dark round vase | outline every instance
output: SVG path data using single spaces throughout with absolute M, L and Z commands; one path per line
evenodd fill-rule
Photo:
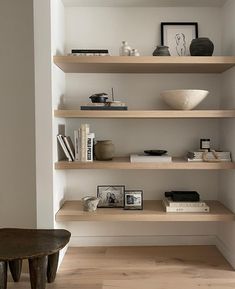
M 212 41 L 208 38 L 195 38 L 197 39 L 193 39 L 190 46 L 190 52 L 191 56 L 212 56 L 214 51 L 214 45 Z
M 154 56 L 170 56 L 169 47 L 167 46 L 156 46 L 158 47 L 154 50 L 153 55 Z

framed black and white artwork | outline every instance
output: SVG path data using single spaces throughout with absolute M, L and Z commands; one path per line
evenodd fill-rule
M 124 196 L 124 209 L 127 210 L 142 210 L 143 208 L 143 191 L 141 190 L 126 190 Z
M 196 22 L 162 22 L 161 25 L 161 45 L 167 46 L 169 47 L 169 51 L 171 56 L 189 56 L 190 54 L 189 48 L 192 40 L 196 38 L 198 38 L 198 23 Z
M 123 208 L 124 206 L 124 198 L 125 186 L 123 185 L 99 185 L 101 186 L 97 186 L 97 197 L 100 199 L 98 207 L 101 208 Z

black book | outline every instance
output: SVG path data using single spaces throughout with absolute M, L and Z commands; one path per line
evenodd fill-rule
M 83 110 L 128 110 L 128 107 L 126 106 L 81 106 L 80 109 Z
M 172 198 L 173 201 L 178 202 L 199 202 L 200 200 L 200 196 L 198 192 L 194 191 L 172 191 L 168 192 L 165 192 L 165 197 L 169 197 Z

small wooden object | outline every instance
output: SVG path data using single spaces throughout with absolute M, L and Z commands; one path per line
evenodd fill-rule
M 7 271 L 8 263 L 14 281 L 18 282 L 20 278 L 22 263 L 22 259 L 28 259 L 29 263 L 30 280 L 32 289 L 45 289 L 46 285 L 46 277 L 49 284 L 55 280 L 58 262 L 59 250 L 61 249 L 69 242 L 71 234 L 65 230 L 56 230 L 52 229 L 50 230 L 28 229 L 15 229 L 7 228 L 5 229 L 0 229 L 0 289 L 7 289 Z

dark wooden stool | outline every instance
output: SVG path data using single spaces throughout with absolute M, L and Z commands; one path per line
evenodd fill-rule
M 28 259 L 29 264 L 30 280 L 32 289 L 45 289 L 46 285 L 46 277 L 49 284 L 55 280 L 58 263 L 59 251 L 61 249 L 69 242 L 71 234 L 65 230 L 54 229 L 50 230 L 30 229 L 11 229 L 6 228 L 4 229 L 0 229 L 0 289 L 7 289 L 7 267 L 9 266 L 14 282 L 18 282 L 20 278 L 22 263 L 22 259 Z

